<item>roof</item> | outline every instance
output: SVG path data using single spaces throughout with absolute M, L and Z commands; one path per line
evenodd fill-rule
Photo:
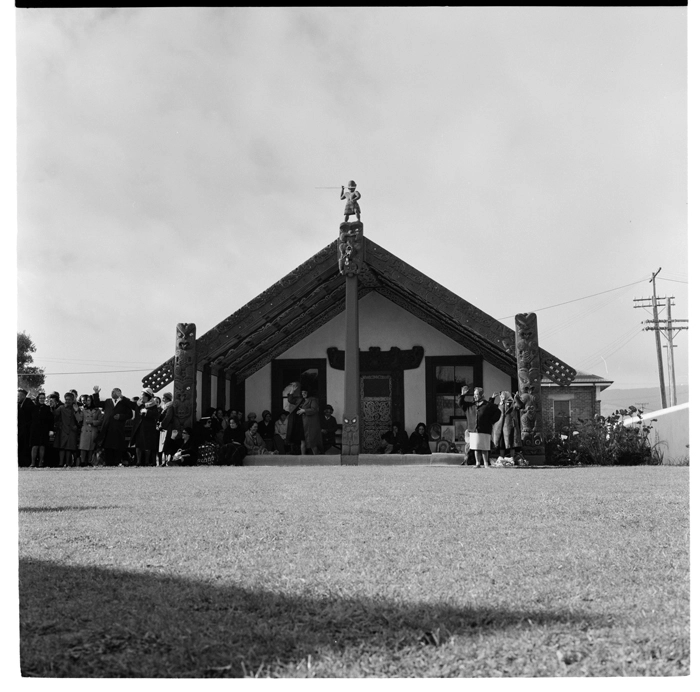
M 196 340 L 196 358 L 199 369 L 208 362 L 215 372 L 226 371 L 237 382 L 241 382 L 344 310 L 345 306 L 345 277 L 339 272 L 336 239 L 315 255 Z M 374 290 L 406 310 L 508 374 L 516 377 L 515 334 L 513 330 L 469 303 L 364 236 L 364 264 L 359 274 L 359 299 Z M 540 347 L 541 368 L 544 375 L 561 385 L 568 385 L 574 378 L 576 371 Z M 143 384 L 159 391 L 174 379 L 174 356 L 143 378 Z
M 613 380 L 606 379 L 597 375 L 578 370 L 575 377 L 570 384 L 575 385 L 589 384 L 594 385 L 601 386 L 602 389 L 605 389 L 613 384 Z M 545 386 L 559 386 L 559 383 L 552 381 L 549 377 L 544 377 L 542 383 Z

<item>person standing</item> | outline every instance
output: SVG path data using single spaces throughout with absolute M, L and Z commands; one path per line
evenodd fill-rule
M 76 414 L 81 426 L 79 442 L 80 457 L 79 466 L 86 466 L 92 462 L 92 458 L 96 445 L 96 441 L 99 434 L 103 419 L 102 411 L 98 408 L 93 407 L 92 402 L 92 398 L 88 395 L 81 395 L 82 409 Z
M 127 447 L 127 442 L 125 434 L 125 423 L 133 417 L 133 409 L 130 401 L 122 396 L 121 388 L 113 388 L 110 398 L 102 402 L 99 397 L 100 388 L 95 385 L 92 396 L 93 406 L 102 408 L 104 412 L 103 422 L 96 443 L 104 449 L 106 465 L 115 466 L 121 463 L 122 456 Z
M 50 444 L 51 431 L 53 431 L 54 421 L 52 410 L 46 403 L 46 396 L 44 392 L 40 392 L 37 396 L 37 400 L 33 408 L 29 436 L 29 442 L 31 449 L 31 468 L 37 468 L 37 457 L 38 457 L 38 467 L 44 467 L 46 449 Z
M 309 391 L 301 390 L 302 400 L 296 410 L 295 415 L 302 418 L 304 438 L 304 446 L 306 450 L 310 449 L 314 455 L 320 455 L 323 442 L 319 415 L 320 411 L 318 398 L 309 395 Z M 304 449 L 301 454 L 305 454 Z
M 159 441 L 157 465 L 165 466 L 176 449 L 174 441 L 178 430 L 178 423 L 175 413 L 175 409 L 173 405 L 173 395 L 169 392 L 164 392 L 162 399 L 162 406 L 157 427 L 159 431 Z
M 65 468 L 73 465 L 75 461 L 73 454 L 78 448 L 78 422 L 79 408 L 73 397 L 72 392 L 67 392 L 64 396 L 64 404 L 56 408 L 53 413 L 54 417 L 57 446 L 59 453 L 59 465 Z
M 300 406 L 303 399 L 301 392 L 301 386 L 299 382 L 292 382 L 287 386 L 283 392 L 283 398 L 287 400 L 283 404 L 284 409 L 290 414 L 287 423 L 287 433 L 286 442 L 290 447 L 293 454 L 305 454 L 305 441 L 303 425 L 303 421 L 300 415 L 297 415 L 297 411 Z
M 500 418 L 501 414 L 498 406 L 494 405 L 493 400 L 500 395 L 496 391 L 489 400 L 484 400 L 482 387 L 474 387 L 472 397 L 469 396 L 469 385 L 463 386 L 458 402 L 467 417 L 467 429 L 469 433 L 469 448 L 475 452 L 476 468 L 483 464 L 484 468 L 489 466 L 489 453 L 491 446 L 491 440 L 493 424 Z
M 513 454 L 515 449 L 520 446 L 519 425 L 516 429 L 515 420 L 518 416 L 518 412 L 515 408 L 514 403 L 514 399 L 509 391 L 501 391 L 498 406 L 501 413 L 500 418 L 494 423 L 492 431 L 492 439 L 495 448 L 499 450 L 498 464 L 507 465 L 514 465 L 514 461 Z
M 159 414 L 155 398 L 151 388 L 147 388 L 142 391 L 142 395 L 137 402 L 138 408 L 131 438 L 131 445 L 135 447 L 137 466 L 150 465 L 153 453 L 157 452 L 159 444 L 159 433 L 157 429 Z
M 30 431 L 34 406 L 34 404 L 28 396 L 27 390 L 23 388 L 18 388 L 18 466 L 30 466 L 31 460 Z

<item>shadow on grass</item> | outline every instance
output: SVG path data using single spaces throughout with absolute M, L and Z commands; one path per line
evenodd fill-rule
M 108 505 L 104 506 L 68 506 L 46 507 L 45 506 L 39 507 L 19 507 L 19 513 L 41 513 L 52 512 L 75 511 L 93 510 L 112 509 L 116 509 L 120 507 L 117 505 Z
M 261 589 L 247 589 L 172 577 L 133 573 L 94 567 L 73 567 L 32 559 L 19 561 L 20 595 L 21 668 L 23 676 L 58 677 L 237 677 L 258 674 L 284 675 L 285 666 L 305 666 L 309 656 L 339 658 L 362 651 L 389 658 L 428 646 L 440 648 L 454 635 L 477 635 L 486 631 L 566 622 L 581 629 L 594 625 L 591 618 L 568 612 L 528 612 L 497 609 L 474 609 L 436 603 L 405 603 L 313 593 L 292 596 Z

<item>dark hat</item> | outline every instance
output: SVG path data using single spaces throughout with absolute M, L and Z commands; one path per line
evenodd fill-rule
M 18 393 L 21 392 L 25 394 L 26 396 L 28 393 L 29 392 L 25 389 L 20 387 L 19 389 L 18 387 Z
M 332 406 L 328 404 L 324 407 L 323 411 L 329 411 L 333 414 L 334 410 Z

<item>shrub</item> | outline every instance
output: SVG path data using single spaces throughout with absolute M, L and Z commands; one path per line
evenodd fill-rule
M 661 455 L 649 441 L 650 425 L 643 422 L 638 425 L 626 427 L 622 424 L 623 418 L 642 411 L 633 406 L 628 409 L 619 409 L 607 417 L 596 415 L 593 419 L 587 420 L 580 419 L 556 432 L 551 426 L 545 426 L 545 454 L 547 463 L 557 465 L 657 465 L 661 463 Z

